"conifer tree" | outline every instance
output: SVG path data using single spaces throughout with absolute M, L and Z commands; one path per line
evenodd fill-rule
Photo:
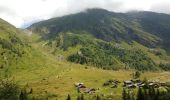
M 127 95 L 127 100 L 131 100 L 131 97 L 129 89 Z
M 127 100 L 127 94 L 125 89 L 123 89 L 122 95 L 122 99 L 125 100 Z
M 144 96 L 142 90 L 142 88 L 139 88 L 138 91 L 137 96 L 137 100 L 144 100 Z
M 81 94 L 81 100 L 84 100 L 84 96 L 85 95 Z
M 160 94 L 159 89 L 156 90 L 155 98 L 153 99 L 158 100 L 158 98 Z
M 96 100 L 101 100 L 100 96 L 98 94 L 96 97 Z
M 66 100 L 71 100 L 71 95 L 70 97 L 69 93 Z
M 28 99 L 27 94 L 25 89 L 21 91 L 19 98 L 21 100 L 27 100 Z
M 77 97 L 77 100 L 81 100 L 81 98 L 79 94 Z
M 131 100 L 135 100 L 135 95 L 133 91 L 131 94 Z

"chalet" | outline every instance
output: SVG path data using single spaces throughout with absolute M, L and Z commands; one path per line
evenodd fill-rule
M 112 82 L 116 84 L 121 83 L 121 82 L 117 80 L 112 80 L 114 81 Z
M 115 81 L 111 79 L 107 81 L 107 82 L 111 83 Z
M 139 87 L 143 87 L 147 84 L 140 82 L 142 83 L 137 83 L 138 88 Z
M 82 84 L 76 87 L 80 88 L 86 88 L 86 86 Z
M 124 85 L 130 85 L 134 83 L 130 80 L 128 81 L 124 81 Z
M 110 87 L 113 88 L 117 88 L 117 86 L 118 85 L 114 84 Z
M 138 85 L 138 87 L 145 87 L 147 85 L 143 84 L 139 84 L 141 85 Z
M 131 84 L 126 86 L 129 88 L 135 88 L 137 87 L 133 84 Z
M 91 94 L 96 92 L 96 89 L 92 88 L 87 88 L 85 91 L 85 93 L 87 93 Z
M 80 85 L 84 85 L 84 83 L 75 83 L 75 85 L 76 87 Z
M 147 85 L 150 87 L 159 88 L 160 85 L 157 83 L 151 82 Z
M 160 82 L 161 87 L 162 86 L 166 86 L 166 83 L 164 82 Z
M 82 88 L 86 88 L 84 84 L 85 83 L 75 83 L 75 85 L 74 83 L 75 87 Z

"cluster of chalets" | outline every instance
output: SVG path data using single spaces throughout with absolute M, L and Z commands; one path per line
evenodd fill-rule
M 152 81 L 146 82 L 139 79 L 132 79 L 134 80 L 130 80 L 124 81 L 122 86 L 128 88 L 145 87 L 144 88 L 146 87 L 147 88 L 153 87 L 154 88 L 159 88 L 161 86 L 166 86 L 166 83 L 164 82 L 154 82 Z M 112 88 L 117 88 L 118 86 L 121 82 L 118 80 L 110 80 L 106 81 L 103 85 L 104 86 L 110 86 Z
M 82 91 L 85 93 L 87 93 L 91 94 L 96 92 L 96 89 L 94 88 L 88 88 L 83 84 L 85 83 L 75 83 L 75 86 L 79 92 Z
M 148 88 L 158 88 L 162 86 L 162 87 L 168 85 L 164 82 L 158 82 L 148 81 L 150 82 L 143 81 L 139 79 L 135 79 L 131 80 L 123 81 L 121 86 L 125 88 L 131 89 L 139 87 Z M 84 83 L 76 83 L 74 84 L 78 91 L 81 92 L 83 91 L 85 93 L 90 93 L 88 94 L 96 93 L 97 89 L 93 88 L 87 88 Z M 111 88 L 117 88 L 120 83 L 121 85 L 121 82 L 120 81 L 115 79 L 115 80 L 110 79 L 103 83 L 104 88 L 105 87 L 107 86 L 107 87 L 109 86 Z
M 123 84 L 124 87 L 133 88 L 139 87 L 150 88 L 158 88 L 162 86 L 166 86 L 166 83 L 164 82 L 155 82 L 151 81 L 147 82 L 137 79 L 138 80 L 132 80 L 124 81 L 124 86 Z

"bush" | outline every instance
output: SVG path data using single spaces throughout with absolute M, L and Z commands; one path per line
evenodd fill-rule
M 139 49 L 128 50 L 114 47 L 112 44 L 106 43 L 102 42 L 104 43 L 98 42 L 100 43 L 89 45 L 86 47 L 82 47 L 78 52 L 78 53 L 73 54 L 69 56 L 67 60 L 73 62 L 83 64 L 91 65 L 105 69 L 113 69 L 113 70 L 117 69 L 121 69 L 123 67 L 119 65 L 124 64 L 128 65 L 129 68 L 136 69 L 141 71 L 146 70 L 156 70 L 155 65 L 156 67 L 156 65 L 148 55 L 141 50 Z
M 3 100 L 18 100 L 19 98 L 19 94 L 20 93 L 19 89 L 20 91 L 19 87 L 14 81 L 10 80 L 1 80 L 0 83 L 0 99 Z
M 136 78 L 140 78 L 141 74 L 139 71 L 136 71 L 133 76 L 133 78 L 138 79 Z
M 162 62 L 159 66 L 160 68 L 166 71 L 170 70 L 170 64 L 162 64 Z

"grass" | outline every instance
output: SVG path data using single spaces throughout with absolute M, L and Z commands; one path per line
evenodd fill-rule
M 89 67 L 85 68 L 85 66 L 74 64 L 69 63 L 65 62 L 66 63 L 61 62 L 61 64 L 59 68 L 52 68 L 48 67 L 44 70 L 42 70 L 38 69 L 31 73 L 27 72 L 24 75 L 21 71 L 20 75 L 16 74 L 16 76 L 20 76 L 21 77 L 15 77 L 15 80 L 22 83 L 23 87 L 25 84 L 29 89 L 33 88 L 33 95 L 39 98 L 43 98 L 48 97 L 53 100 L 54 98 L 58 98 L 60 100 L 65 100 L 68 94 L 70 94 L 72 98 L 76 98 L 78 94 L 77 91 L 78 90 L 74 87 L 74 83 L 78 82 L 82 82 L 88 87 L 99 89 L 96 94 L 115 95 L 116 95 L 117 99 L 121 99 L 122 88 L 122 84 L 118 86 L 118 88 L 113 89 L 109 87 L 104 87 L 102 86 L 104 82 L 110 79 L 117 79 L 123 82 L 124 80 L 128 80 L 132 78 L 132 75 L 130 75 L 134 72 L 130 70 L 129 71 L 121 70 L 119 71 L 105 70 L 94 68 Z M 145 77 L 149 80 L 159 80 L 164 82 L 170 81 L 170 73 L 168 72 L 146 72 L 142 74 L 141 79 L 144 79 Z M 92 95 L 85 94 L 85 97 L 92 97 Z M 21 79 L 24 77 L 24 80 Z

